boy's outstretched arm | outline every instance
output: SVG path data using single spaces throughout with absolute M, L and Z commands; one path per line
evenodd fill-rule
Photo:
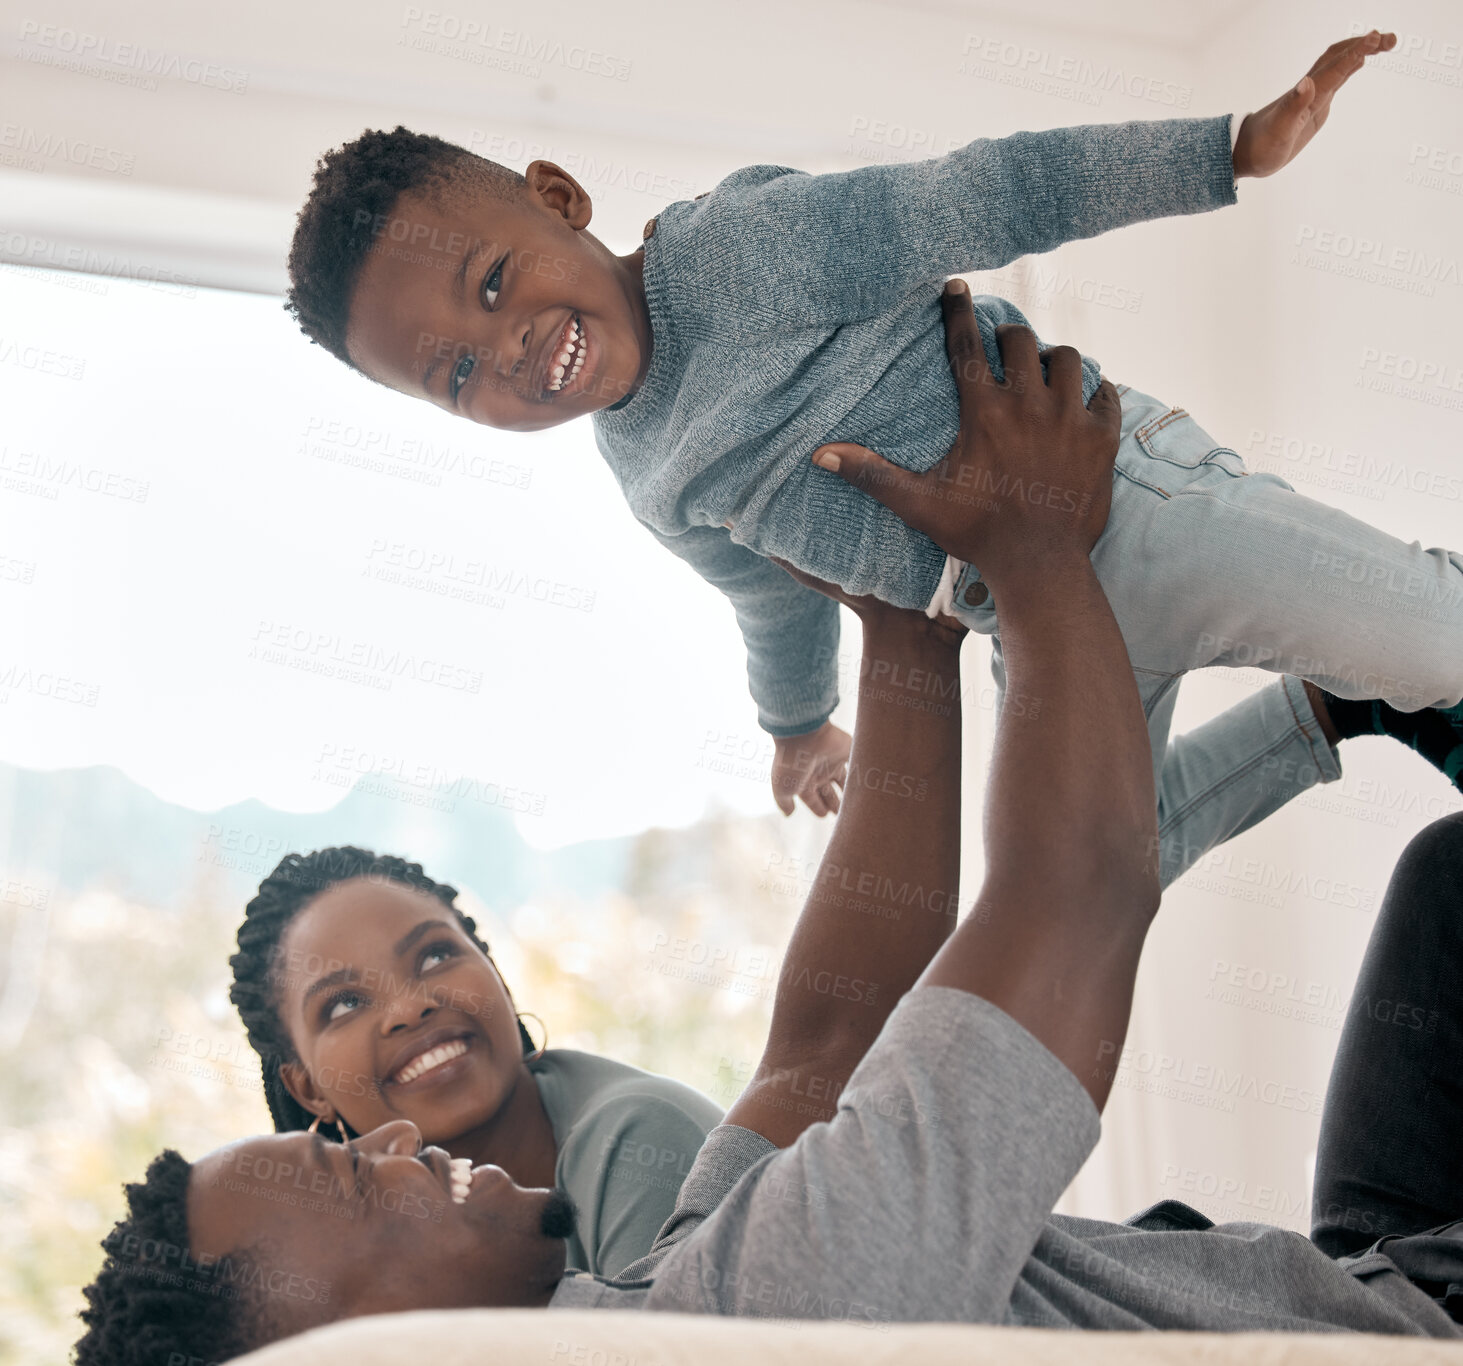
M 958 657 L 963 628 L 819 585 L 861 616 L 864 634 L 858 718 L 843 808 L 789 945 L 779 977 L 768 1041 L 760 1067 L 726 1119 L 786 1147 L 812 1123 L 832 1117 L 840 1092 L 901 996 L 913 985 L 954 929 L 959 872 L 961 719 Z M 981 350 L 967 292 L 945 295 L 947 338 L 961 400 L 961 442 L 994 442 L 1007 473 L 1027 488 L 1031 471 L 1075 456 L 1095 490 L 1083 506 L 1076 538 L 1084 558 L 1105 524 L 1118 432 L 1118 407 L 1110 386 L 1091 412 L 1083 408 L 1080 368 L 1075 351 L 1054 351 L 1050 384 L 1018 403 L 968 363 L 969 346 Z M 950 551 L 965 545 L 966 510 L 980 499 L 946 501 Z M 1062 723 L 1056 743 L 1070 743 L 1071 725 Z M 1147 789 L 1148 825 L 1154 824 L 1151 777 Z M 1139 735 L 1146 756 L 1146 732 L 1139 712 Z
M 1236 177 L 1272 174 L 1296 155 L 1326 119 L 1333 95 L 1367 58 L 1395 46 L 1395 35 L 1372 32 L 1328 47 L 1298 88 L 1242 121 L 1238 145 L 1231 148 L 1231 117 L 1183 118 L 1060 128 L 973 141 L 938 158 L 818 175 L 789 171 L 738 184 L 736 176 L 693 206 L 678 206 L 676 250 L 684 259 L 682 308 L 703 314 L 721 335 L 740 333 L 749 338 L 787 327 L 834 326 L 883 313 L 907 300 L 911 292 L 957 273 L 997 269 L 1023 256 L 1155 218 L 1206 212 L 1233 203 Z

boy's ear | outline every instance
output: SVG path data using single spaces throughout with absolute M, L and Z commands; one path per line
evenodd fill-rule
M 588 193 L 571 174 L 555 163 L 541 159 L 530 162 L 524 173 L 530 195 L 561 216 L 570 227 L 579 230 L 587 226 L 592 218 L 592 200 Z

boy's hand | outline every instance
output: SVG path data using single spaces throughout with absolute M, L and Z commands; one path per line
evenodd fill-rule
M 844 730 L 826 721 L 818 730 L 797 736 L 775 738 L 775 751 L 771 777 L 775 801 L 785 815 L 792 815 L 796 798 L 800 796 L 815 815 L 837 814 L 840 802 L 839 791 L 846 780 L 848 758 L 851 750 L 851 738 Z
M 959 395 L 960 435 L 942 461 L 921 475 L 889 463 L 872 451 L 851 443 L 834 443 L 815 450 L 813 460 L 878 500 L 952 556 L 976 564 L 994 594 L 1007 570 L 1031 562 L 1090 552 L 1106 524 L 1111 498 L 1112 472 L 1120 437 L 1121 404 L 1111 384 L 1105 381 L 1084 408 L 1081 357 L 1072 347 L 1056 347 L 1046 352 L 1047 373 L 1044 378 L 1034 334 L 1028 328 L 1005 325 L 997 329 L 1007 379 L 997 384 L 988 366 L 966 284 L 958 279 L 950 281 L 943 295 L 947 348 Z
M 1396 45 L 1396 34 L 1375 31 L 1331 44 L 1297 85 L 1269 105 L 1249 115 L 1242 122 L 1233 154 L 1234 177 L 1266 177 L 1283 168 L 1303 149 L 1327 119 L 1333 94 L 1362 66 L 1366 57 L 1391 50 Z

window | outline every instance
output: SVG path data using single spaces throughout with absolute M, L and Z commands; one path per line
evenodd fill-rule
M 392 775 L 422 797 L 462 779 L 501 794 L 525 838 L 542 846 L 694 820 L 708 800 L 759 815 L 771 809 L 765 774 L 771 751 L 746 692 L 743 648 L 728 604 L 634 522 L 584 420 L 541 434 L 496 433 L 370 383 L 303 338 L 275 298 L 8 266 L 0 271 L 0 402 L 6 415 L 0 485 L 6 532 L 0 581 L 7 627 L 0 647 L 1 759 L 32 768 L 111 764 L 167 799 L 204 810 L 249 797 L 286 810 L 324 810 L 356 779 Z

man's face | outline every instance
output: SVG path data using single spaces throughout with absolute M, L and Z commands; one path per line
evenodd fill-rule
M 477 1167 L 465 1203 L 453 1203 L 447 1153 L 422 1146 L 415 1126 L 398 1120 L 343 1146 L 302 1132 L 255 1137 L 218 1149 L 193 1165 L 188 1194 L 189 1245 L 194 1260 L 230 1258 L 227 1271 L 263 1293 L 267 1312 L 283 1333 L 357 1315 L 423 1308 L 542 1306 L 562 1277 L 572 1209 L 558 1191 L 517 1187 L 500 1167 Z
M 637 268 L 616 257 L 585 230 L 592 210 L 588 194 L 561 168 L 541 161 L 529 165 L 525 192 L 509 201 L 461 188 L 439 195 L 405 194 L 372 230 L 377 240 L 362 266 L 351 301 L 346 341 L 352 360 L 367 376 L 485 425 L 521 432 L 549 427 L 617 403 L 638 387 L 650 362 L 650 328 Z

